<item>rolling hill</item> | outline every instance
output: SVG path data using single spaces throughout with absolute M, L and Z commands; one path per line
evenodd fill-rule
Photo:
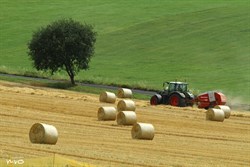
M 141 1 L 116 1 L 112 0 L 106 1 L 73 1 L 25 1 L 20 2 L 3 0 L 0 6 L 0 71 L 10 73 L 41 75 L 49 76 L 35 71 L 27 55 L 27 43 L 30 39 L 33 31 L 40 27 L 45 25 L 54 20 L 66 17 L 71 17 L 82 22 L 93 24 L 98 34 L 95 57 L 91 60 L 90 70 L 81 72 L 77 77 L 78 80 L 86 80 L 104 84 L 120 84 L 153 89 L 161 89 L 161 82 L 168 80 L 187 80 L 190 84 L 190 88 L 197 92 L 212 90 L 219 90 L 226 94 L 231 100 L 237 99 L 243 103 L 249 103 L 250 97 L 250 18 L 250 5 L 248 1 L 241 0 L 236 2 L 223 0 L 216 2 L 211 0 L 201 1 Z M 64 72 L 56 74 L 55 78 L 68 78 Z

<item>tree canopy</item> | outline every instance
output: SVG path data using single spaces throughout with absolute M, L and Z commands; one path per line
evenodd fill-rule
M 74 76 L 82 69 L 87 70 L 89 67 L 89 63 L 91 58 L 94 54 L 94 45 L 96 41 L 96 32 L 93 31 L 93 26 L 88 24 L 83 24 L 72 19 L 64 19 L 53 22 L 45 27 L 40 27 L 37 31 L 33 33 L 32 39 L 29 41 L 28 46 L 29 50 L 28 54 L 33 62 L 34 66 L 37 70 L 50 71 L 52 75 L 56 72 L 61 70 L 65 70 L 69 76 L 72 84 L 75 84 Z

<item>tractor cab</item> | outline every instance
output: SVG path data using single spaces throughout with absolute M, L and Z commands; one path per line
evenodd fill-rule
M 189 84 L 182 82 L 164 82 L 163 85 L 165 94 L 166 93 L 171 93 L 176 91 L 184 93 L 188 91 L 187 86 Z

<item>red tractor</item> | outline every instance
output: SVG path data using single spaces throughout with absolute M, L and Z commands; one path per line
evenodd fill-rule
M 226 102 L 226 97 L 222 93 L 213 91 L 206 92 L 199 95 L 195 97 L 190 91 L 189 93 L 187 86 L 189 84 L 182 82 L 166 82 L 164 83 L 163 84 L 164 90 L 157 93 L 151 97 L 150 102 L 151 105 L 165 104 L 168 105 L 183 107 L 188 106 L 192 106 L 196 103 L 199 108 L 206 108 L 206 109 L 214 107 L 216 105 L 224 105 Z

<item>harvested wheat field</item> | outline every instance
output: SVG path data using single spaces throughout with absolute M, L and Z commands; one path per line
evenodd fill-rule
M 99 107 L 106 106 L 116 106 L 119 99 L 116 99 L 116 104 L 100 103 L 98 95 L 79 93 L 31 86 L 1 81 L 0 83 L 0 159 L 4 159 L 16 157 L 22 157 L 24 167 L 26 159 L 41 158 L 56 155 L 80 162 L 87 163 L 99 167 L 105 166 L 118 167 L 131 167 L 136 166 L 140 167 L 159 166 L 163 167 L 168 166 L 178 167 L 183 166 L 250 166 L 250 113 L 242 111 L 232 111 L 231 117 L 223 122 L 208 121 L 205 119 L 206 115 L 204 110 L 193 108 L 178 108 L 167 106 L 150 106 L 148 101 L 134 100 L 136 104 L 136 112 L 138 122 L 149 123 L 154 125 L 155 133 L 153 140 L 142 140 L 132 139 L 131 134 L 131 130 L 132 126 L 118 126 L 116 121 L 98 121 L 97 112 Z M 33 124 L 38 122 L 52 125 L 56 127 L 58 131 L 58 140 L 55 145 L 37 144 L 31 143 L 29 139 L 29 131 Z

